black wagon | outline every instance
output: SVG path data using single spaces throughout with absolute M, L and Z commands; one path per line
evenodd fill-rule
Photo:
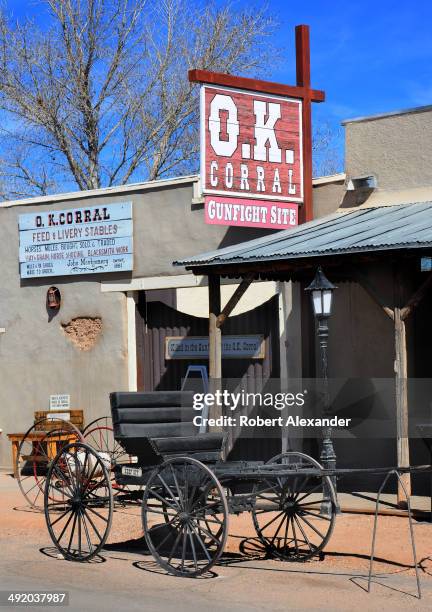
M 115 503 L 138 501 L 141 505 L 142 524 L 148 549 L 158 564 L 172 574 L 193 577 L 208 571 L 221 557 L 227 540 L 230 514 L 251 513 L 256 534 L 269 555 L 288 561 L 303 561 L 321 552 L 331 536 L 336 516 L 336 499 L 331 479 L 316 460 L 302 453 L 290 452 L 278 455 L 268 462 L 223 460 L 225 437 L 223 433 L 202 433 L 192 420 L 197 413 L 192 406 L 192 393 L 174 392 L 118 392 L 110 395 L 115 446 L 119 448 L 110 456 L 79 440 L 63 447 L 49 467 L 45 488 L 44 509 L 48 529 L 53 542 L 65 559 L 87 562 L 100 552 L 109 537 Z M 116 464 L 116 456 L 123 458 Z

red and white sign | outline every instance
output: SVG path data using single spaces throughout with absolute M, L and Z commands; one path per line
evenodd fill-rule
M 277 229 L 288 229 L 298 225 L 298 205 L 291 203 L 274 202 L 226 197 L 222 196 L 205 196 L 205 219 L 207 224 L 224 225 L 229 225 Z
M 281 212 L 282 217 L 275 212 L 278 207 L 283 211 L 294 211 L 303 200 L 303 183 L 302 136 L 301 131 L 302 101 L 297 99 L 219 86 L 203 85 L 201 89 L 201 179 L 204 196 L 211 194 L 218 197 L 206 197 L 206 220 L 210 223 L 264 227 L 284 228 L 297 224 L 297 215 L 289 212 Z M 219 205 L 219 210 L 224 209 L 223 214 L 214 215 L 210 209 L 212 201 Z M 291 206 L 280 206 L 280 202 L 296 203 Z M 254 207 L 252 200 L 259 200 Z M 234 219 L 234 209 L 238 218 Z M 276 206 L 271 207 L 272 200 Z

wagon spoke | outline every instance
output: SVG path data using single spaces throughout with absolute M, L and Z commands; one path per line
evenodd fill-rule
M 78 549 L 79 555 L 81 558 L 81 530 L 82 528 L 81 513 L 82 512 L 78 511 L 77 516 L 78 516 L 77 520 L 78 524 Z
M 209 531 L 207 530 L 198 523 L 197 522 L 197 526 L 200 531 L 207 535 L 207 537 L 208 537 L 218 544 L 219 544 L 219 540 Z
M 305 487 L 311 478 L 311 476 L 309 475 L 305 477 L 302 483 L 303 487 Z M 302 493 L 302 491 L 299 487 L 299 489 L 294 497 L 295 502 L 296 501 L 298 500 L 298 496 Z
M 86 538 L 87 544 L 89 548 L 89 552 L 91 553 L 93 549 L 90 536 L 87 525 L 85 519 L 84 515 L 82 515 L 84 529 Z M 100 540 L 102 539 L 101 537 Z
M 215 515 L 212 515 L 212 518 L 203 517 L 196 514 L 191 514 L 192 518 L 198 520 L 204 520 L 205 522 L 212 523 L 220 525 L 223 525 L 223 521 L 218 519 L 217 518 Z
M 265 529 L 276 520 L 285 512 L 283 511 L 280 512 L 274 517 L 259 530 L 263 531 Z
M 67 548 L 67 549 L 70 554 L 70 549 L 72 544 L 73 538 L 75 531 L 77 516 L 76 512 L 74 512 L 74 518 L 72 526 L 71 531 L 69 542 Z
M 275 540 L 284 522 L 287 517 L 288 516 L 284 513 L 278 527 L 271 540 L 271 544 L 272 546 Z
M 65 517 L 65 515 L 69 513 L 71 511 L 69 507 L 66 511 L 65 511 L 51 523 L 51 526 L 53 526 L 58 523 L 61 519 Z
M 183 467 L 183 476 L 184 496 L 184 500 L 186 501 L 188 498 L 188 482 L 186 466 L 184 464 Z M 172 465 L 171 463 L 171 467 L 172 469 Z
M 296 533 L 295 525 L 294 521 L 294 517 L 290 517 L 292 528 L 294 539 L 294 544 L 297 555 L 299 553 L 297 536 Z
M 322 482 L 319 482 L 318 484 L 314 486 L 311 490 L 306 493 L 300 498 L 296 499 L 297 503 L 301 502 L 302 500 L 306 498 L 314 492 L 321 488 L 322 488 L 323 485 Z
M 326 501 L 332 501 L 328 498 L 321 498 L 313 501 L 309 501 L 304 503 L 298 503 L 297 501 L 296 506 L 297 506 L 301 508 L 311 506 L 309 505 L 314 505 L 321 504 Z
M 182 534 L 183 533 L 182 553 L 180 568 L 183 570 L 186 557 L 187 543 L 187 533 L 185 525 L 183 528 Z
M 96 470 L 96 468 L 98 465 L 98 461 L 95 461 L 95 465 L 94 465 L 90 474 L 83 489 L 82 490 L 82 495 L 84 495 L 88 489 L 88 487 Z
M 191 525 L 191 527 L 195 533 L 196 536 L 199 542 L 209 561 L 211 561 L 211 557 L 207 549 L 207 548 L 201 538 L 194 525 Z M 192 535 L 191 536 L 191 542 L 193 542 Z M 198 530 L 200 530 L 200 528 L 198 525 Z M 217 539 L 216 541 L 218 543 L 219 543 Z
M 331 522 L 331 518 L 330 517 L 323 514 L 317 514 L 304 509 L 303 507 L 301 513 L 305 513 L 312 516 L 325 521 Z
M 172 503 L 170 502 L 165 498 L 160 495 L 154 490 L 152 490 L 151 493 L 151 495 L 156 497 L 162 502 L 177 512 L 179 511 L 179 507 L 177 505 L 177 507 Z
M 184 529 L 180 529 L 175 540 L 171 550 L 170 553 L 168 563 L 172 562 L 171 561 L 179 541 Z M 172 534 L 169 532 L 162 541 L 156 548 L 160 548 L 166 541 L 170 536 Z
M 62 531 L 58 538 L 58 540 L 59 542 L 62 538 L 66 530 L 72 519 L 74 515 L 74 514 L 72 511 L 65 525 L 64 526 Z
M 172 464 L 170 464 L 170 467 L 174 482 L 177 490 L 179 501 L 182 506 L 184 506 L 183 496 L 179 486 L 177 478 L 174 470 L 172 466 Z
M 302 520 L 318 535 L 319 535 L 323 540 L 325 536 L 307 519 L 302 515 L 298 513 L 298 517 Z
M 87 518 L 90 524 L 97 535 L 100 541 L 103 539 L 90 516 L 86 511 L 84 507 L 83 508 L 83 516 Z
M 108 523 L 108 521 L 109 519 L 98 513 L 95 509 L 90 506 L 87 505 L 86 508 L 88 510 L 99 517 L 101 519 Z
M 175 496 L 170 488 L 160 474 L 158 472 L 158 477 L 167 491 L 170 497 L 173 501 L 175 505 L 179 508 L 181 508 L 175 499 Z
M 191 546 L 191 548 L 194 561 L 195 569 L 199 568 L 198 567 L 198 563 L 195 546 L 193 539 L 192 529 L 190 529 L 188 524 L 187 528 L 186 526 Z M 204 546 L 204 548 L 208 560 L 211 561 L 211 557 L 208 553 Z M 197 537 L 201 544 L 201 539 L 197 533 L 196 535 Z
M 302 534 L 305 539 L 306 543 L 308 544 L 309 548 L 312 553 L 314 552 L 314 547 L 312 546 L 308 537 L 304 531 L 296 516 L 293 517 L 299 528 Z
M 177 517 L 173 517 L 170 521 L 163 523 L 155 525 L 152 525 L 151 529 L 154 531 L 161 528 L 165 528 L 169 525 L 173 525 L 174 524 Z

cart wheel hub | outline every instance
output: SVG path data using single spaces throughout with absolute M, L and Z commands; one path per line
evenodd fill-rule
M 186 524 L 188 521 L 190 517 L 189 518 L 189 513 L 185 512 L 181 512 L 179 515 L 179 519 L 182 524 Z
M 82 499 L 81 501 L 81 497 L 79 497 L 75 496 L 75 497 L 71 499 L 71 505 L 74 510 L 78 509 L 81 505 Z

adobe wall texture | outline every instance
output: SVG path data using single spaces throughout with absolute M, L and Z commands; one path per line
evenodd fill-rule
M 128 389 L 126 295 L 120 292 L 101 294 L 101 281 L 151 276 L 184 274 L 187 270 L 171 266 L 174 260 L 264 235 L 265 230 L 205 225 L 203 204 L 193 204 L 193 179 L 173 187 L 155 185 L 154 189 L 115 194 L 70 199 L 41 204 L 31 204 L 0 207 L 0 259 L 2 266 L 0 285 L 0 327 L 7 329 L 0 337 L 0 386 L 1 390 L 0 423 L 0 467 L 10 467 L 10 444 L 6 434 L 26 431 L 33 421 L 35 411 L 48 409 L 49 395 L 59 393 L 71 394 L 71 408 L 84 409 L 86 422 L 109 413 L 108 393 Z M 132 200 L 134 227 L 134 273 L 53 277 L 27 280 L 20 280 L 18 257 L 18 214 L 69 209 L 80 207 L 102 205 Z M 53 318 L 46 310 L 46 292 L 51 285 L 58 287 L 62 297 L 61 309 Z
M 432 185 L 432 166 L 430 162 L 432 151 L 432 113 L 429 107 L 421 112 L 406 113 L 345 123 L 346 143 L 346 173 L 349 178 L 369 174 L 373 174 L 377 177 L 379 190 L 397 190 Z

